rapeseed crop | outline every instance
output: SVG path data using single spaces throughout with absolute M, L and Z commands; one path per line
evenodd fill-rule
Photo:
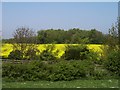
M 37 49 L 38 48 L 40 52 L 41 52 L 46 49 L 46 46 L 49 45 L 54 45 L 55 46 L 52 52 L 54 53 L 55 52 L 58 50 L 58 53 L 56 57 L 60 57 L 59 58 L 63 55 L 67 45 L 69 45 L 67 44 L 38 44 L 37 47 L 38 45 Z M 8 57 L 9 53 L 13 50 L 13 48 L 12 44 L 2 44 L 2 51 L 1 49 L 2 53 L 1 56 L 6 57 Z M 101 55 L 103 51 L 102 51 L 101 47 L 103 46 L 99 44 L 87 44 L 88 49 L 89 49 L 95 52 L 99 53 L 99 55 Z M 68 44 L 70 45 L 78 45 L 80 44 Z

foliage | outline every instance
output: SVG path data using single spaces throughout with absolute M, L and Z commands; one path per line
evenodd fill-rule
M 51 60 L 55 60 L 56 58 L 52 53 L 47 50 L 44 50 L 40 55 L 40 60 L 47 61 Z
M 95 30 L 97 29 L 91 29 L 90 33 L 89 31 L 89 36 L 88 36 L 90 41 L 88 41 L 92 44 L 102 44 L 103 43 L 106 36 L 106 34 L 105 36 L 102 32 Z
M 35 59 L 36 54 L 38 50 L 37 49 L 37 45 L 35 44 L 36 42 L 36 38 L 35 34 L 31 29 L 22 27 L 17 29 L 16 30 L 13 34 L 14 39 L 13 37 L 11 44 L 12 42 L 13 48 L 14 51 L 10 54 L 13 54 L 9 56 L 11 57 L 9 58 L 14 59 L 13 55 L 14 57 L 16 54 L 18 58 L 19 52 L 16 51 L 20 51 L 22 53 L 22 57 L 20 53 L 20 59 L 26 58 L 25 56 L 27 56 L 27 60 L 28 59 Z
M 109 49 L 116 49 L 116 45 L 118 45 L 119 50 L 120 48 L 120 17 L 118 17 L 118 19 L 116 23 L 115 22 L 115 26 L 114 23 L 110 29 L 109 28 L 109 33 L 107 37 L 106 38 L 106 42 L 108 42 L 104 44 L 107 44 L 109 47 Z
M 25 58 L 31 60 L 35 60 L 39 59 L 37 53 L 39 53 L 39 50 L 35 48 L 30 48 L 26 51 L 25 56 Z
M 107 69 L 112 72 L 120 76 L 120 54 L 119 56 L 120 52 L 120 51 L 114 50 L 112 51 L 110 51 L 112 52 L 108 54 L 107 59 L 105 63 L 105 65 L 106 69 Z
M 118 18 L 117 24 L 114 26 L 113 24 L 112 27 L 113 28 L 109 29 L 109 37 L 107 39 L 107 43 L 104 44 L 107 44 L 107 48 L 103 50 L 105 51 L 103 52 L 106 52 L 104 55 L 106 61 L 105 64 L 106 69 L 110 70 L 109 71 L 114 73 L 118 75 L 119 77 L 120 75 L 120 54 L 119 56 L 120 50 L 120 46 L 119 48 L 120 44 L 119 41 L 120 43 L 119 38 L 120 40 L 120 19 Z
M 118 17 L 117 24 L 118 34 L 118 38 L 119 50 L 120 48 L 120 17 Z
M 74 61 L 62 61 L 58 63 L 54 66 L 52 74 L 50 74 L 50 77 L 49 75 L 48 80 L 57 81 L 63 80 L 67 81 L 77 79 L 85 79 L 86 77 L 86 80 L 88 76 L 94 71 L 94 67 L 90 62 L 84 61 L 76 61 L 78 62 Z
M 11 39 L 2 39 L 2 43 L 12 43 L 13 42 L 13 38 L 9 38 Z
M 88 49 L 86 45 L 81 45 L 83 44 L 79 45 L 68 45 L 66 48 L 65 52 L 62 57 L 66 60 L 83 60 L 87 59 L 91 60 L 91 59 L 95 61 L 96 59 L 97 61 L 98 55 L 98 54 Z
M 87 43 L 91 43 L 94 44 L 92 43 L 97 44 L 95 43 L 99 44 L 103 43 L 103 41 L 105 37 L 105 36 L 102 32 L 95 30 L 97 29 L 92 29 L 88 31 L 86 30 L 82 30 L 78 28 L 72 28 L 74 29 L 70 29 L 66 31 L 67 30 L 57 29 L 58 30 L 52 29 L 42 30 L 38 31 L 37 42 L 37 43 L 44 44 L 54 43 L 57 44 L 67 44 L 65 43 L 70 44 L 79 44 L 83 43 L 81 44 L 85 43 L 83 44 Z
M 36 71 L 37 72 L 38 71 L 38 67 L 36 66 L 34 65 L 36 65 L 34 61 L 34 63 L 32 62 L 28 64 L 28 63 L 19 64 L 21 63 L 17 64 L 9 63 L 4 63 L 2 69 L 3 67 L 3 72 L 2 76 L 13 80 L 16 81 L 22 81 L 27 80 L 25 81 L 29 80 L 33 80 L 31 81 L 38 80 L 36 79 L 40 77 L 36 77 L 37 75 Z M 38 64 L 43 65 L 41 63 Z M 39 75 L 39 72 L 38 73 Z
M 19 50 L 15 50 L 11 52 L 10 53 L 8 56 L 9 60 L 10 59 L 20 60 L 23 59 L 23 53 Z
M 111 29 L 109 29 L 109 33 L 105 40 L 105 44 L 109 46 L 109 50 L 115 49 L 116 47 L 117 44 L 118 46 L 118 32 L 116 28 L 115 29 L 115 25 L 114 27 L 113 25 Z
M 87 60 L 89 60 L 93 62 L 95 64 L 101 65 L 105 62 L 104 61 L 101 56 L 101 53 L 99 52 L 94 52 L 94 51 L 90 49 L 88 54 L 87 55 Z
M 53 45 L 46 45 L 45 47 L 45 51 L 44 49 L 40 55 L 40 60 L 47 61 L 51 60 L 55 60 L 58 59 L 54 56 L 52 51 L 54 50 L 55 46 Z
M 95 67 L 95 69 L 89 78 L 89 79 L 94 80 L 92 79 L 97 80 L 103 80 L 106 79 L 104 80 L 113 79 L 118 79 L 115 77 L 117 76 L 111 73 L 105 68 L 101 65 L 96 64 Z
M 50 64 L 47 62 L 33 61 L 29 63 L 18 64 L 8 63 L 3 63 L 3 71 L 2 69 L 3 73 L 2 76 L 6 78 L 8 78 L 12 80 L 23 81 L 29 81 L 33 80 L 31 81 L 38 80 L 45 80 L 56 81 L 65 80 L 65 81 L 77 79 L 87 78 L 94 70 L 94 68 L 93 64 L 87 61 L 80 61 L 74 62 L 76 61 L 71 61 L 71 62 L 63 60 L 63 61 L 58 62 L 53 64 L 50 63 Z

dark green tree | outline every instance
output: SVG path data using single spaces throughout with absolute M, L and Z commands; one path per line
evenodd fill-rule
M 99 31 L 98 31 L 95 29 L 91 29 L 91 32 L 90 30 L 89 35 L 90 43 L 95 44 L 102 44 L 104 40 L 104 36 L 105 37 L 103 33 Z
M 72 28 L 74 29 L 65 30 L 59 29 L 55 30 L 55 29 L 42 30 L 38 31 L 38 37 L 37 35 L 38 39 L 38 43 L 47 44 L 53 43 L 60 44 L 65 44 L 63 43 L 67 44 L 65 43 L 70 44 L 74 44 L 89 43 L 93 43 L 97 44 L 95 43 L 99 44 L 103 43 L 104 38 L 105 36 L 102 32 L 98 31 L 95 29 L 94 29 L 90 31 L 85 30 L 81 30 L 78 28 Z

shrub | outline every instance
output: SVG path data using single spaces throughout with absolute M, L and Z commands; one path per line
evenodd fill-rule
M 98 69 L 99 70 L 95 70 L 94 73 L 92 73 L 91 77 L 95 80 L 96 80 L 109 79 L 110 78 L 111 79 L 110 73 L 106 70 L 102 70 Z
M 17 79 L 19 77 L 20 78 L 23 73 L 23 71 L 26 71 L 25 68 L 26 70 L 25 66 L 26 68 L 25 64 L 23 67 L 23 64 L 21 68 L 20 64 L 17 64 L 13 65 L 10 63 L 4 63 L 2 69 L 2 76 L 10 79 L 13 80 Z
M 48 80 L 56 81 L 63 80 L 70 80 L 75 78 L 70 78 L 73 76 L 73 72 L 74 68 L 70 63 L 65 61 L 62 61 L 54 65 L 53 66 L 52 73 L 48 78 Z
M 87 78 L 90 74 L 91 76 L 91 74 L 94 70 L 94 66 L 92 62 L 85 60 L 83 61 L 77 61 L 73 62 L 75 61 L 70 62 L 74 65 L 72 66 L 75 67 L 76 72 L 77 70 L 76 76 L 79 77 L 80 75 L 81 78 L 85 78 L 86 77 Z M 78 74 L 78 72 L 79 72 L 79 73 Z
M 66 48 L 64 55 L 62 57 L 66 59 L 67 60 L 82 60 L 87 59 L 87 54 L 89 54 L 90 53 L 88 48 L 87 50 L 87 46 L 83 45 L 74 46 L 70 45 L 69 44 Z
M 27 63 L 29 62 L 25 63 L 19 64 L 10 63 L 10 62 L 3 63 L 2 68 L 3 69 L 2 72 L 2 76 L 5 78 L 9 78 L 9 82 L 10 80 L 15 81 L 30 81 L 43 80 L 47 80 L 46 78 L 49 76 L 50 72 L 49 73 L 50 69 L 50 65 L 49 65 L 46 63 L 39 61 L 30 61 L 32 62 Z
M 54 65 L 53 67 L 52 74 L 49 75 L 48 80 L 56 81 L 63 80 L 67 81 L 77 79 L 87 78 L 94 70 L 94 66 L 92 65 L 93 64 L 87 61 L 60 61 L 60 62 Z
M 93 62 L 94 64 L 98 64 L 101 65 L 105 62 L 104 61 L 99 54 L 100 53 L 95 52 L 91 50 L 90 51 L 88 55 L 87 53 L 87 60 L 89 60 Z
M 37 55 L 37 52 L 38 54 L 39 50 L 35 48 L 30 49 L 30 48 L 26 51 L 25 56 L 26 58 L 30 60 L 35 60 L 39 59 Z
M 56 58 L 52 53 L 47 50 L 44 50 L 40 55 L 40 60 L 47 61 L 51 60 L 55 60 Z
M 111 50 L 111 53 L 110 51 L 107 57 L 107 61 L 106 59 L 105 65 L 106 69 L 110 70 L 109 71 L 114 73 L 120 76 L 120 54 L 119 56 L 120 52 L 119 50 Z
M 24 63 L 22 64 L 17 64 L 6 62 L 8 63 L 3 63 L 2 70 L 3 68 L 2 72 L 2 76 L 10 79 L 16 81 L 32 80 L 34 80 L 33 76 L 34 78 L 36 75 L 35 76 L 35 71 L 34 71 L 37 67 L 32 64 L 33 65 Z
M 19 50 L 15 50 L 11 52 L 10 53 L 8 56 L 9 59 L 14 59 L 19 60 L 23 59 L 23 53 Z
M 54 55 L 52 51 L 54 50 L 55 46 L 53 45 L 47 45 L 43 46 L 46 48 L 40 55 L 40 60 L 46 61 L 55 60 L 57 59 Z

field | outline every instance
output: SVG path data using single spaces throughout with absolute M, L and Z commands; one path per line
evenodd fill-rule
M 8 57 L 9 53 L 13 50 L 12 44 L 2 44 L 2 51 L 1 56 L 6 57 Z M 65 48 L 67 44 L 55 44 L 55 48 L 53 52 L 57 50 L 59 50 L 57 58 L 58 57 L 60 57 L 64 54 Z M 96 44 L 89 44 L 87 45 L 89 49 L 95 51 L 93 52 L 98 52 L 101 56 L 102 52 L 102 48 L 101 50 L 102 45 Z M 40 51 L 41 52 L 46 48 L 44 47 L 50 44 L 38 44 L 38 46 L 37 44 L 38 48 Z M 79 45 L 77 44 L 70 44 L 73 45 Z
M 32 82 L 34 81 L 19 82 L 4 82 L 3 80 L 2 87 L 5 88 L 118 88 L 118 80 L 114 80 L 114 79 L 112 80 L 81 80 L 67 81 L 59 81 L 55 82 L 47 81 L 40 81 Z

